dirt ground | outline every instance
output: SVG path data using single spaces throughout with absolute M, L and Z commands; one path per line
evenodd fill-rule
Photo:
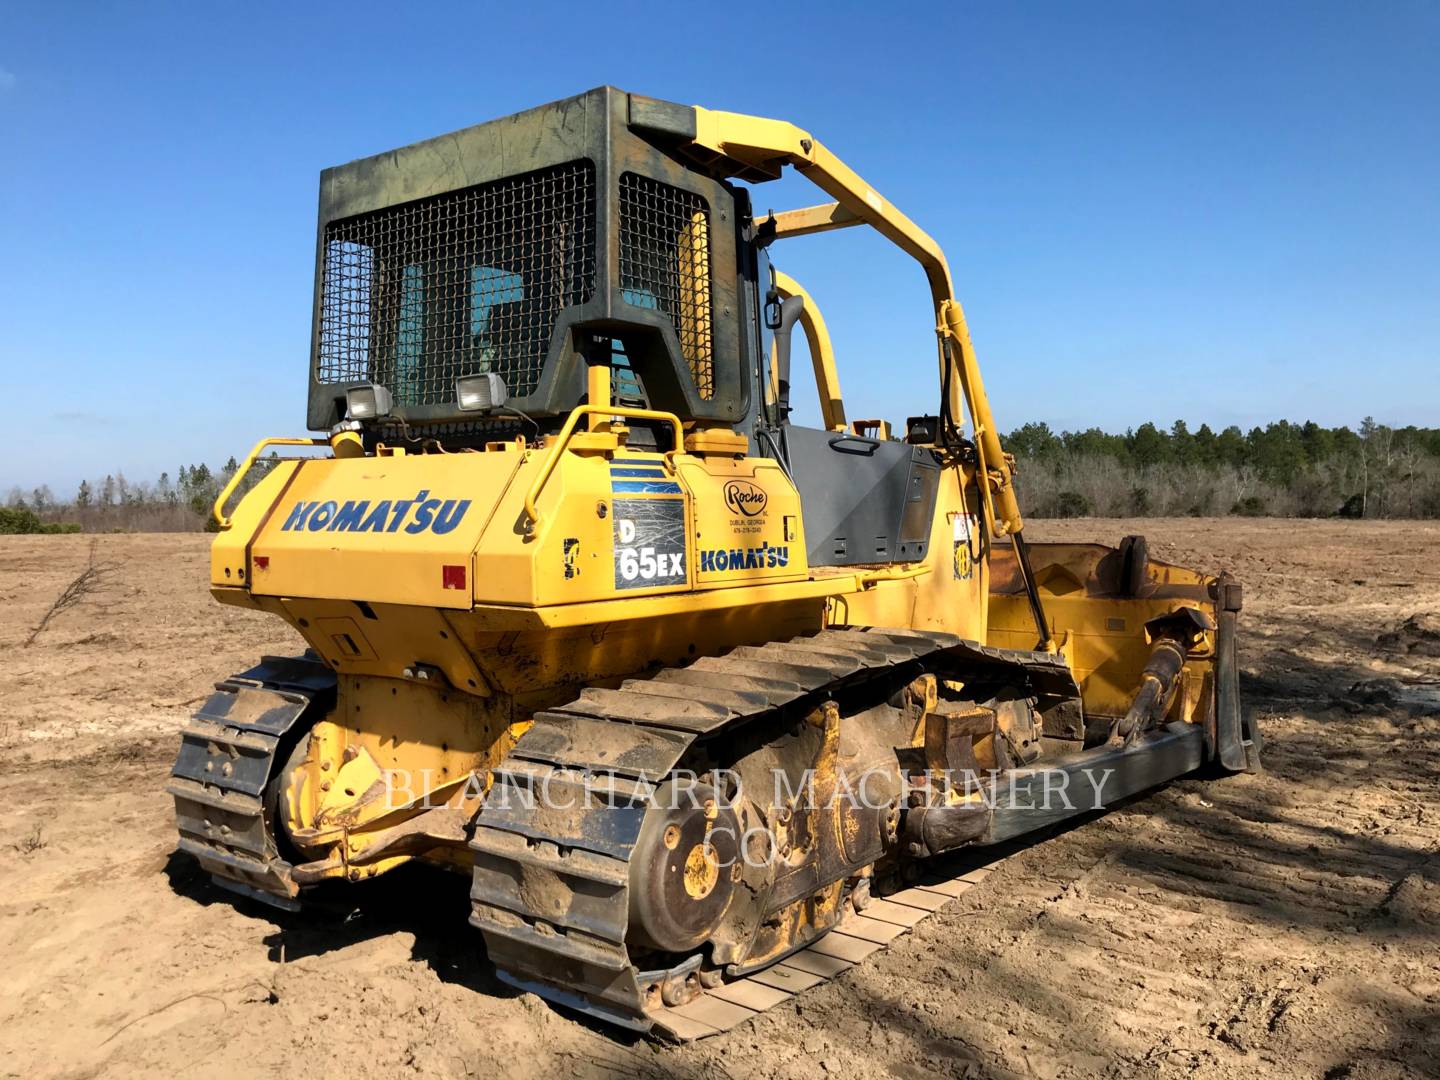
M 1440 751 L 1440 524 L 1186 521 L 1036 523 L 1031 539 L 1150 537 L 1152 555 L 1232 573 L 1246 584 L 1243 690 L 1258 709 L 1268 752 L 1263 775 L 1177 782 L 1005 859 L 981 886 L 855 971 L 719 1038 L 679 1048 L 614 1035 L 498 985 L 467 921 L 466 880 L 434 871 L 401 872 L 343 893 L 343 905 L 293 916 L 230 900 L 174 850 L 171 804 L 163 789 L 181 724 L 215 679 L 299 643 L 280 623 L 214 605 L 207 592 L 204 536 L 0 537 L 0 1074 L 8 1076 L 252 1075 L 385 1076 L 892 1076 L 1419 1077 L 1440 1075 Z M 51 604 L 92 560 L 94 585 L 25 644 Z

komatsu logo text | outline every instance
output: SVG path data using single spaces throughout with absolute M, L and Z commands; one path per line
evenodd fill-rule
M 427 488 L 409 499 L 372 501 L 368 500 L 324 501 L 301 501 L 296 503 L 281 527 L 282 531 L 406 532 L 412 534 L 427 532 L 438 534 L 450 533 L 458 526 L 470 507 L 472 500 L 432 499 Z
M 760 547 L 701 550 L 700 555 L 700 572 L 748 570 L 782 567 L 788 566 L 788 545 L 774 546 L 765 541 Z

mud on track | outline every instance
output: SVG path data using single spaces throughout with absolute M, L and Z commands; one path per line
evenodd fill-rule
M 204 536 L 94 537 L 97 586 L 24 646 L 51 603 L 90 561 L 92 537 L 0 537 L 0 1075 L 310 1075 L 887 1076 L 1425 1077 L 1440 1074 L 1440 644 L 1440 526 L 1414 523 L 1183 521 L 1033 523 L 1032 539 L 1117 539 L 1143 530 L 1155 556 L 1231 572 L 1246 583 L 1242 686 L 1259 711 L 1269 751 L 1264 775 L 1178 782 L 1008 858 L 982 885 L 857 970 L 719 1038 L 677 1049 L 614 1036 L 497 985 L 468 925 L 465 880 L 419 869 L 332 894 L 323 910 L 292 916 L 229 900 L 174 851 L 170 799 L 162 792 L 180 725 L 214 679 L 300 644 L 282 624 L 215 605 L 206 591 L 207 549 Z

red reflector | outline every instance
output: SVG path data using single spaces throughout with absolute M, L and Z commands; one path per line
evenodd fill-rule
M 253 562 L 256 569 L 261 570 L 268 569 L 270 558 L 267 556 L 255 556 Z
M 466 590 L 466 569 L 464 565 L 442 565 L 442 588 L 449 589 Z

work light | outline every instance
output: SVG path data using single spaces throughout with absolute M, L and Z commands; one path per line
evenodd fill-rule
M 392 396 L 388 389 L 378 384 L 366 384 L 346 390 L 347 419 L 358 420 L 373 419 L 389 415 L 392 408 Z
M 502 377 L 495 373 L 461 376 L 456 382 L 456 395 L 458 406 L 462 411 L 487 411 L 504 405 L 508 398 L 508 389 Z

